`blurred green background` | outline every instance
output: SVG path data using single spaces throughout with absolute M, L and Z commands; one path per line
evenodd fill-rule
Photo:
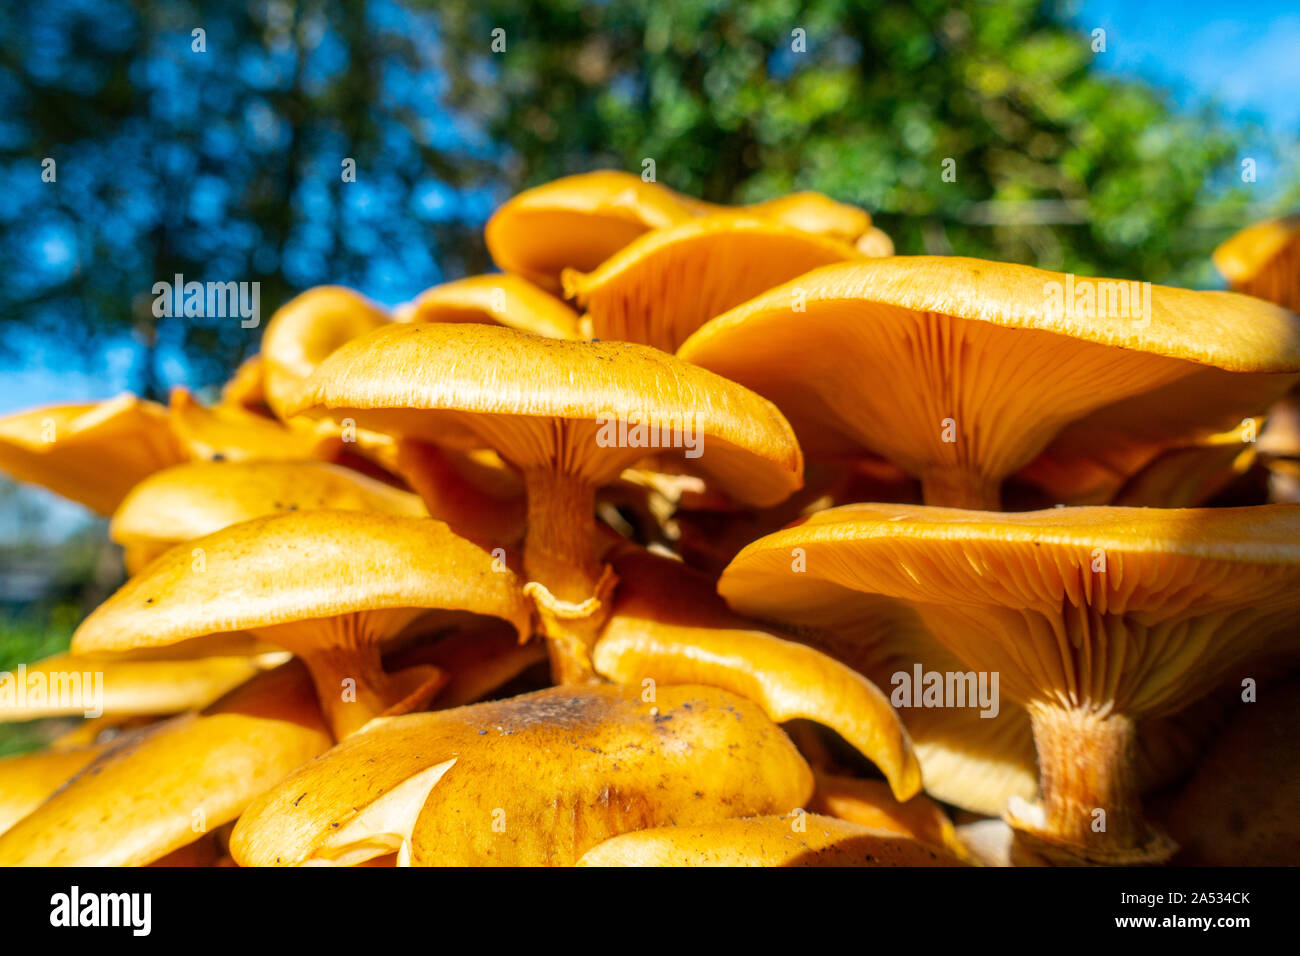
M 263 315 L 303 287 L 340 281 L 392 305 L 444 279 L 491 269 L 480 232 L 493 207 L 515 191 L 557 176 L 606 166 L 639 172 L 653 159 L 658 181 L 716 202 L 752 201 L 795 189 L 815 189 L 869 209 L 903 253 L 957 253 L 1032 263 L 1051 269 L 1199 286 L 1216 284 L 1208 253 L 1242 224 L 1300 206 L 1295 91 L 1300 19 L 1285 3 L 1261 2 L 1230 11 L 1206 2 L 1160 3 L 903 0 L 680 0 L 581 2 L 574 0 L 321 0 L 317 2 L 45 0 L 0 11 L 0 158 L 7 189 L 1 208 L 0 413 L 43 402 L 106 397 L 123 388 L 161 399 L 172 385 L 214 388 L 259 341 L 236 320 L 155 319 L 150 308 L 152 283 L 182 273 L 187 279 L 260 282 Z M 117 586 L 122 570 L 100 522 L 42 492 L 0 483 L 0 671 L 59 649 L 80 616 Z M 0 753 L 31 744 L 30 728 L 0 734 Z M 41 181 L 43 159 L 56 160 L 57 181 Z M 356 160 L 356 182 L 340 177 L 344 160 Z

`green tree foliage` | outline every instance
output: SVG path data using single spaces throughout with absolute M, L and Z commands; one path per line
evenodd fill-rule
M 705 0 L 611 0 L 607 2 L 483 0 L 470 4 L 436 3 L 453 106 L 486 122 L 489 136 L 511 149 L 510 178 L 523 185 L 603 165 L 639 171 L 645 158 L 654 158 L 659 181 L 717 202 L 751 201 L 794 189 L 817 189 L 871 210 L 904 253 L 969 254 L 1038 264 L 1048 268 L 1167 281 L 1213 281 L 1205 266 L 1209 250 L 1242 222 L 1233 215 L 1205 216 L 1209 204 L 1240 210 L 1246 190 L 1230 188 L 1242 136 L 1208 111 L 1178 116 L 1162 94 L 1140 83 L 1099 72 L 1092 38 L 1068 23 L 1060 5 L 1026 0 L 954 3 L 949 0 L 754 0 L 742 4 Z M 493 52 L 489 38 L 497 27 L 505 31 L 506 51 Z M 952 182 L 941 174 L 951 159 Z

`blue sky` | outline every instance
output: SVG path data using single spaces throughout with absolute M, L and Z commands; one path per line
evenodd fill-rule
M 1300 5 L 1293 0 L 1239 0 L 1235 3 L 1188 0 L 1180 2 L 1147 2 L 1143 0 L 1083 0 L 1077 7 L 1076 22 L 1087 32 L 1097 25 L 1107 30 L 1107 52 L 1097 60 L 1108 71 L 1139 76 L 1171 89 L 1182 103 L 1192 104 L 1212 97 L 1231 114 L 1261 120 L 1275 130 L 1300 131 Z
M 1190 107 L 1212 100 L 1242 121 L 1256 121 L 1272 132 L 1300 135 L 1300 7 L 1295 0 L 1251 0 L 1230 4 L 1198 0 L 1147 3 L 1142 0 L 1078 0 L 1074 19 L 1083 33 L 1100 26 L 1106 30 L 1106 51 L 1097 57 L 1100 68 L 1120 74 L 1140 77 L 1170 90 L 1178 103 Z M 99 355 L 88 368 L 68 368 L 57 343 L 44 342 L 16 340 L 8 363 L 0 357 L 0 414 L 39 404 L 105 398 L 125 388 L 134 378 L 136 351 L 128 341 Z M 176 374 L 164 377 L 185 379 L 181 356 L 160 356 Z M 393 298 L 389 289 L 367 288 L 362 290 L 383 302 Z

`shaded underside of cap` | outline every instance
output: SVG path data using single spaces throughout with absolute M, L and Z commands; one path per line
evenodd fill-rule
M 117 652 L 172 645 L 190 639 L 349 615 L 425 608 L 469 611 L 508 619 L 522 635 L 527 632 L 529 612 L 512 572 L 494 567 L 494 558 L 436 520 L 347 511 L 315 511 L 269 516 L 236 525 L 173 548 L 139 573 L 88 617 L 73 637 L 76 652 Z M 344 640 L 351 629 L 340 624 L 337 637 Z M 354 641 L 382 636 L 353 634 Z
M 924 296 L 913 290 L 935 284 L 953 269 L 897 257 L 881 275 L 874 264 L 827 267 L 762 295 L 701 327 L 679 350 L 679 355 L 749 387 L 774 401 L 791 420 L 809 456 L 835 455 L 855 446 L 886 456 L 913 474 L 949 470 L 999 478 L 1024 465 L 1071 422 L 1079 421 L 1081 432 L 1104 450 L 1126 436 L 1149 457 L 1152 442 L 1221 430 L 1264 408 L 1293 384 L 1300 361 L 1300 319 L 1280 309 L 1239 296 L 1227 303 L 1185 298 L 1212 294 L 1171 290 L 1162 312 L 1154 295 L 1148 330 L 1126 334 L 1124 321 L 1090 332 L 1038 319 L 1046 311 L 1041 291 L 1029 303 L 1022 278 L 1004 313 L 999 310 L 1003 283 L 968 284 L 964 299 L 943 286 Z M 1177 349 L 1142 337 L 1176 320 L 1185 326 Z M 1005 264 L 967 260 L 966 270 L 1001 270 Z M 1224 369 L 1195 364 L 1207 356 L 1223 363 Z M 1102 407 L 1114 410 L 1113 416 L 1089 417 Z
M 628 173 L 617 171 L 599 171 L 564 178 L 522 192 L 499 208 L 486 225 L 485 236 L 489 252 L 500 269 L 524 276 L 546 288 L 557 288 L 560 271 L 567 267 L 590 270 L 647 230 L 690 218 L 693 214 L 672 190 Z
M 1256 418 L 1293 386 L 1293 375 L 1232 373 L 1202 366 L 1170 384 L 1136 396 L 1107 404 L 1064 426 L 1042 451 L 1019 471 L 1017 478 L 1044 489 L 1055 503 L 1084 504 L 1109 504 L 1120 490 L 1168 452 L 1214 444 L 1221 452 L 1234 443 L 1239 451 L 1249 450 Z M 1165 499 L 1160 506 L 1179 506 L 1177 500 Z
M 759 293 L 820 266 L 859 258 L 857 251 L 842 242 L 748 216 L 720 214 L 650 232 L 635 240 L 587 275 L 571 269 L 563 273 L 564 293 L 584 307 L 596 338 L 635 341 L 673 352 L 701 324 Z
M 551 468 L 598 483 L 611 480 L 624 468 L 658 449 L 685 456 L 690 443 L 697 443 L 698 455 L 685 463 L 721 484 L 736 497 L 754 504 L 776 503 L 799 487 L 803 461 L 789 424 L 771 403 L 734 383 L 646 346 L 617 342 L 574 342 L 542 338 L 495 326 L 428 324 L 389 328 L 347 344 L 324 363 L 303 389 L 294 410 L 327 409 L 333 418 L 349 417 L 377 430 L 459 447 L 491 447 L 520 468 Z M 642 426 L 640 432 L 619 426 Z
M 820 307 L 848 304 L 890 306 L 903 311 L 976 321 L 1008 328 L 1049 332 L 1083 341 L 1244 372 L 1300 372 L 1300 318 L 1284 309 L 1250 296 L 1150 285 L 1150 311 L 1132 295 L 1142 283 L 1096 277 L 1078 277 L 1017 264 L 958 257 L 914 256 L 881 258 L 828 266 L 755 298 L 708 324 L 683 351 L 683 355 L 702 354 L 733 327 L 770 318 L 769 313 L 790 312 L 791 286 L 804 288 L 810 320 Z M 1083 298 L 1085 289 L 1094 291 L 1090 307 Z M 1065 300 L 1069 289 L 1075 289 L 1074 303 Z
M 857 505 L 825 511 L 746 547 L 724 574 L 718 589 L 735 606 L 747 607 L 780 590 L 784 613 L 802 617 L 872 615 L 886 602 L 900 601 L 916 611 L 930 632 L 971 667 L 1000 673 L 1003 689 L 1014 700 L 1097 707 L 1113 703 L 1151 716 L 1171 711 L 1201 696 L 1235 667 L 1257 655 L 1294 653 L 1297 635 L 1293 624 L 1300 591 L 1300 507 L 1283 505 L 1230 509 L 1079 508 L 1003 515 L 913 506 Z M 792 573 L 790 554 L 801 548 L 807 570 Z

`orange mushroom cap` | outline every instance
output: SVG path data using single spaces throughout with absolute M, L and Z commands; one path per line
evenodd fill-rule
M 685 686 L 660 688 L 653 703 L 642 701 L 640 688 L 605 686 L 550 689 L 505 700 L 381 720 L 299 770 L 245 811 L 232 835 L 231 853 L 241 865 L 356 864 L 397 850 L 399 865 L 568 865 L 604 839 L 623 832 L 672 822 L 701 823 L 731 815 L 771 813 L 798 806 L 812 791 L 811 772 L 783 733 L 754 704 L 719 689 Z
M 1008 515 L 908 506 L 857 505 L 820 513 L 747 547 L 724 573 L 718 588 L 733 606 L 762 617 L 826 620 L 877 611 L 883 600 L 900 602 L 920 615 L 930 632 L 970 668 L 999 675 L 1003 691 L 1029 708 L 1042 774 L 1044 807 L 1013 812 L 1013 822 L 1048 855 L 1111 861 L 1162 858 L 1172 850 L 1167 840 L 1144 825 L 1137 799 L 1136 718 L 1171 713 L 1203 695 L 1246 661 L 1300 654 L 1294 621 L 1300 595 L 1300 506 L 1193 509 L 1076 508 Z M 1094 808 L 1109 814 L 1109 828 L 1099 833 L 1091 826 Z M 791 550 L 800 549 L 806 570 L 792 574 Z
M 637 831 L 614 837 L 589 850 L 577 864 L 581 866 L 760 866 L 769 867 L 780 866 L 960 866 L 956 859 L 896 832 L 871 828 L 828 816 L 800 813 L 792 815 L 725 820 L 706 824 L 669 826 Z
M 1293 310 L 1300 310 L 1300 214 L 1251 225 L 1237 233 L 1218 247 L 1213 254 L 1214 264 L 1235 290 L 1273 302 Z
M 485 238 L 494 262 L 504 271 L 521 275 L 544 288 L 558 290 L 562 268 L 592 269 L 648 229 L 658 228 L 688 219 L 695 215 L 675 192 L 622 171 L 599 171 L 559 179 L 516 195 L 496 211 L 486 225 Z
M 445 675 L 415 668 L 398 675 L 385 675 L 380 664 L 381 645 L 434 608 L 499 617 L 511 623 L 522 639 L 529 633 L 529 609 L 515 576 L 491 556 L 435 520 L 346 511 L 311 511 L 269 516 L 234 525 L 170 550 L 134 577 L 87 618 L 73 636 L 74 653 L 153 652 L 176 656 L 233 645 L 247 647 L 253 637 L 303 656 L 317 683 L 323 705 L 337 734 L 345 735 L 383 711 L 420 706 L 445 680 Z
M 158 405 L 127 394 L 97 404 L 76 404 L 34 409 L 0 419 L 0 469 L 18 480 L 38 484 L 104 515 L 111 514 L 132 486 L 154 472 L 186 459 L 168 428 L 166 412 Z
M 728 213 L 701 218 L 644 234 L 588 273 L 566 268 L 561 276 L 565 295 L 586 309 L 584 323 L 594 338 L 640 342 L 671 352 L 708 320 L 766 290 L 820 266 L 861 258 L 858 252 L 845 243 L 758 218 Z
M 574 339 L 580 337 L 578 314 L 565 303 L 522 277 L 508 274 L 473 276 L 441 284 L 423 292 L 411 303 L 397 312 L 398 321 L 410 323 L 432 322 L 497 324 L 545 337 Z
M 340 466 L 319 462 L 193 462 L 161 471 L 139 483 L 126 497 L 110 522 L 110 537 L 126 550 L 128 568 L 133 574 L 171 546 L 207 535 L 233 524 L 270 514 L 323 509 L 378 512 L 416 517 L 428 514 L 418 497 Z
M 1017 265 L 953 257 L 894 257 L 823 267 L 748 301 L 697 330 L 677 353 L 770 397 L 788 415 L 810 457 L 864 449 L 885 456 L 921 479 L 928 503 L 996 509 L 1000 482 L 1039 454 L 1074 421 L 1099 443 L 1140 443 L 1149 461 L 1152 444 L 1225 429 L 1264 409 L 1294 383 L 1300 370 L 1300 317 L 1250 297 L 1149 286 L 1149 309 L 1141 285 L 1069 276 Z M 1126 316 L 1120 292 L 1139 294 Z M 1076 287 L 1094 293 L 1084 306 L 1076 293 Z
M 263 335 L 261 349 L 266 402 L 279 418 L 285 419 L 284 408 L 301 384 L 324 359 L 345 342 L 389 323 L 389 316 L 377 305 L 352 290 L 337 286 L 320 286 L 302 293 L 278 309 L 268 323 Z
M 596 672 L 621 683 L 640 687 L 647 679 L 659 684 L 703 684 L 723 687 L 758 703 L 775 722 L 807 718 L 831 727 L 879 767 L 901 800 L 911 797 L 921 788 L 921 773 L 906 732 L 884 693 L 859 673 L 810 647 L 763 631 L 755 623 L 733 614 L 716 594 L 710 580 L 675 561 L 629 547 L 612 562 L 621 582 L 610 616 L 592 653 Z
M 565 341 L 538 337 L 495 326 L 427 324 L 388 328 L 349 343 L 329 358 L 307 382 L 292 411 L 348 417 L 361 425 L 401 437 L 467 448 L 491 448 L 524 474 L 528 511 L 523 553 L 527 587 L 540 612 L 557 678 L 567 683 L 593 680 L 589 657 L 615 579 L 600 564 L 594 490 L 654 451 L 674 454 L 741 500 L 759 504 L 779 502 L 800 486 L 802 457 L 789 426 L 771 403 L 726 380 L 649 347 L 626 343 Z
M 236 818 L 253 798 L 330 745 L 306 672 L 295 661 L 239 687 L 202 714 L 188 714 L 122 735 L 95 760 L 0 837 L 0 866 L 127 866 L 148 864 L 194 841 L 196 837 Z
M 641 424 L 676 433 L 694 428 L 701 439 L 700 454 L 687 462 L 740 500 L 757 505 L 774 504 L 799 488 L 802 457 L 787 423 L 770 403 L 726 380 L 647 347 L 629 343 L 558 341 L 491 326 L 429 324 L 391 327 L 348 343 L 321 365 L 291 406 L 291 413 L 327 410 L 333 417 L 348 416 L 381 431 L 453 446 L 492 448 L 517 467 L 559 469 L 595 484 L 611 481 L 655 446 L 601 441 L 600 429 L 620 423 Z M 661 440 L 660 449 L 687 448 Z

